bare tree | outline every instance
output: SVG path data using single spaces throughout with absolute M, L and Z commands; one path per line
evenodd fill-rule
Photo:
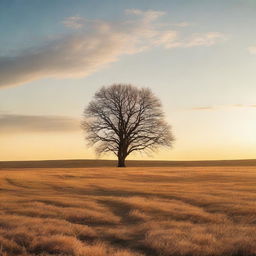
M 103 87 L 95 94 L 94 99 L 90 102 L 88 106 L 84 111 L 84 118 L 82 126 L 86 133 L 86 137 L 90 145 L 95 145 L 97 154 L 112 152 L 118 157 L 118 167 L 125 167 L 125 160 L 128 155 L 135 151 L 153 151 L 159 146 L 171 146 L 174 139 L 169 126 L 164 120 L 164 116 L 159 99 L 152 93 L 150 89 L 144 88 L 140 89 L 131 85 L 121 84 L 114 84 L 108 87 Z

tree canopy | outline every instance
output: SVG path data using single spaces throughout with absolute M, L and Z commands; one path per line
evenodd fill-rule
M 164 146 L 171 147 L 174 140 L 170 127 L 164 119 L 164 115 L 160 100 L 154 95 L 150 89 L 146 88 L 139 88 L 131 85 L 123 84 L 114 84 L 107 87 L 103 86 L 96 94 L 84 111 L 84 118 L 82 126 L 86 133 L 86 139 L 90 145 L 94 145 L 98 154 L 113 152 L 118 158 L 118 167 L 125 167 L 125 160 L 127 156 L 136 151 L 153 151 L 160 146 Z

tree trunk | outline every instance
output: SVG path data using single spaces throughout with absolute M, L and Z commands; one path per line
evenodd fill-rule
M 118 167 L 126 167 L 125 164 L 125 157 L 122 156 L 118 156 Z
M 119 139 L 121 140 L 120 141 L 118 153 L 118 167 L 125 167 L 125 161 L 127 154 L 127 148 L 126 148 L 124 140 Z

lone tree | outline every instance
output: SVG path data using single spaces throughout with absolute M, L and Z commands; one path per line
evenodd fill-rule
M 86 133 L 86 138 L 90 145 L 95 145 L 97 154 L 112 152 L 118 157 L 118 167 L 125 167 L 125 160 L 128 155 L 135 151 L 153 151 L 159 146 L 171 146 L 174 139 L 169 126 L 164 120 L 164 116 L 159 99 L 147 88 L 138 88 L 132 85 L 120 84 L 114 84 L 108 87 L 103 87 L 95 94 L 93 99 L 84 111 L 84 118 L 82 126 Z

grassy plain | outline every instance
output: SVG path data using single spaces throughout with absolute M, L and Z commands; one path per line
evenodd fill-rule
M 185 255 L 198 256 L 202 255 L 215 256 L 237 256 L 256 255 L 256 166 L 197 166 L 141 167 L 115 168 L 109 167 L 66 168 L 13 168 L 1 167 L 0 175 L 0 255 L 43 255 L 104 256 L 174 256 Z

